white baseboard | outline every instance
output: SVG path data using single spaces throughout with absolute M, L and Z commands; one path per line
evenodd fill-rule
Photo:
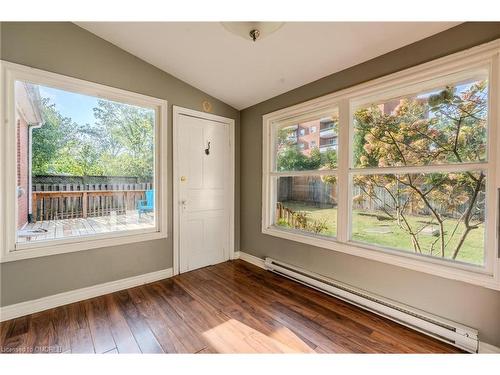
M 0 321 L 4 321 L 23 316 L 60 306 L 103 295 L 153 282 L 163 279 L 171 277 L 173 273 L 172 268 L 162 270 L 105 283 L 70 291 L 49 296 L 34 300 L 19 303 L 2 307 L 0 307 Z
M 253 255 L 240 251 L 237 257 L 235 252 L 235 259 L 238 258 L 259 267 L 265 269 L 265 263 L 264 259 L 262 259 Z M 480 341 L 479 342 L 478 354 L 496 354 L 500 353 L 500 348 L 490 344 Z
M 0 322 L 31 314 L 64 305 L 107 294 L 133 287 L 153 282 L 171 277 L 173 274 L 173 268 L 162 270 L 96 285 L 33 300 L 11 305 L 0 307 Z M 256 256 L 240 251 L 235 253 L 234 259 L 240 259 L 261 268 L 265 269 L 265 260 Z M 500 348 L 490 344 L 480 341 L 478 353 L 483 354 L 500 354 Z
M 500 348 L 490 344 L 480 341 L 479 344 L 479 348 L 478 353 L 481 354 L 500 354 Z
M 250 254 L 240 251 L 239 254 L 239 259 L 240 259 L 247 262 L 252 264 L 258 267 L 265 269 L 265 263 L 264 259 L 260 258 Z

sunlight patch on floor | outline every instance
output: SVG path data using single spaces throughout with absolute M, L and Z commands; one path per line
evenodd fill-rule
M 286 328 L 279 329 L 270 336 L 264 334 L 234 319 L 231 319 L 219 325 L 204 332 L 203 336 L 214 350 L 220 353 L 291 353 L 314 352 L 305 344 L 299 338 Z M 281 342 L 285 340 L 289 344 L 287 345 Z

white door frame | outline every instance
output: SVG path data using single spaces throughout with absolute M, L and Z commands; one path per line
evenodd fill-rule
M 230 169 L 229 173 L 230 185 L 230 193 L 227 198 L 227 207 L 229 207 L 230 222 L 229 235 L 229 259 L 235 259 L 235 232 L 235 146 L 235 120 L 212 114 L 198 111 L 177 106 L 173 106 L 173 275 L 179 274 L 180 247 L 179 244 L 180 238 L 179 233 L 180 225 L 179 221 L 180 217 L 179 209 L 180 205 L 179 196 L 179 186 L 180 180 L 178 168 L 179 153 L 178 146 L 178 130 L 177 130 L 181 115 L 184 115 L 217 122 L 228 125 L 230 142 L 229 148 L 231 157 L 229 163 Z

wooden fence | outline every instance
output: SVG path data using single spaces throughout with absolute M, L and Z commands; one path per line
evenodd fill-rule
M 383 188 L 378 186 L 374 188 L 374 195 L 378 198 L 372 198 L 365 195 L 360 187 L 355 185 L 353 188 L 353 197 L 363 197 L 363 199 L 357 199 L 353 201 L 353 209 L 368 211 L 379 211 L 385 209 L 391 211 L 395 211 L 395 207 L 396 205 L 392 196 Z M 437 202 L 430 200 L 430 202 L 434 210 L 444 217 L 456 219 L 461 218 L 463 214 L 468 208 L 469 204 L 468 202 L 458 205 L 454 208 L 450 209 Z M 432 214 L 428 207 L 418 205 L 419 201 L 414 200 L 407 208 L 407 213 L 411 215 L 420 216 L 429 216 Z M 479 212 L 478 217 L 484 221 L 485 193 L 480 191 L 476 206 Z M 399 204 L 403 204 L 406 198 L 405 196 L 401 196 Z
M 277 202 L 276 211 L 276 218 L 278 222 L 285 223 L 289 226 L 293 228 L 296 228 L 296 216 L 294 211 L 289 208 L 288 208 L 281 203 L 282 202 Z
M 329 229 L 325 221 L 318 220 L 312 219 L 303 211 L 295 211 L 285 206 L 282 202 L 277 202 L 276 209 L 276 214 L 277 222 L 280 226 L 286 224 L 286 226 L 296 229 L 305 230 L 310 232 L 319 233 L 324 230 Z
M 135 184 L 143 182 L 139 177 L 131 176 L 107 176 L 85 175 L 81 176 L 49 174 L 50 175 L 37 175 L 32 175 L 32 185 L 58 185 L 63 184 L 86 185 L 120 184 Z
M 72 218 L 82 218 L 108 215 L 112 212 L 119 214 L 123 214 L 127 211 L 136 209 L 138 201 L 145 199 L 145 191 L 152 189 L 152 183 L 127 183 L 123 184 L 34 184 L 32 194 L 32 213 L 34 221 L 43 220 L 56 220 Z
M 302 202 L 324 208 L 331 208 L 336 204 L 337 194 L 337 189 L 336 185 L 322 182 L 321 177 L 315 176 L 296 176 L 292 177 L 280 177 L 278 184 L 278 201 L 293 201 Z

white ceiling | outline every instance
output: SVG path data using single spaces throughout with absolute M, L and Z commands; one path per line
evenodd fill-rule
M 336 22 L 312 23 L 296 22 L 286 23 L 274 33 L 255 43 L 228 32 L 220 23 L 214 22 L 80 22 L 78 25 L 180 79 L 238 109 L 245 108 L 323 77 L 435 34 L 458 24 L 447 22 L 361 22 L 344 23 Z

